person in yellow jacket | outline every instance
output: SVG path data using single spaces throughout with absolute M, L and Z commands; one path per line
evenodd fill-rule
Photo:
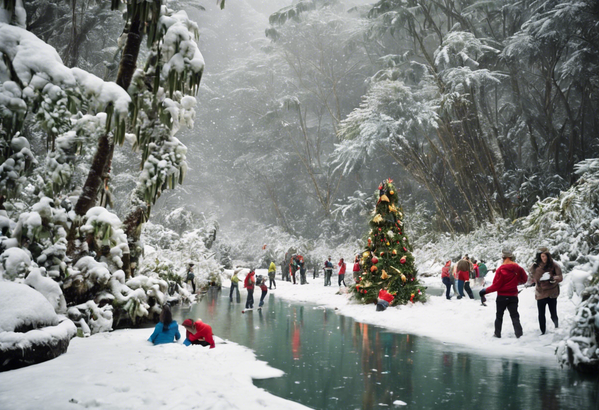
M 274 261 L 271 261 L 268 271 L 269 283 L 269 287 L 272 291 L 272 289 L 273 284 L 276 290 L 275 274 L 276 272 L 276 266 Z
M 230 295 L 230 301 L 233 302 L 233 296 L 234 290 L 236 293 L 236 298 L 238 304 L 240 301 L 239 285 L 238 284 L 240 280 L 238 276 L 238 271 L 236 270 L 231 278 Z

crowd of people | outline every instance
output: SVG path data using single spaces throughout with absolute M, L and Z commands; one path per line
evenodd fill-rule
M 486 295 L 497 292 L 494 337 L 501 338 L 504 313 L 508 311 L 513 325 L 516 337 L 521 337 L 523 332 L 518 311 L 518 295 L 523 290 L 519 286 L 530 287 L 534 286 L 538 312 L 538 318 L 541 335 L 546 333 L 546 307 L 548 307 L 553 325 L 558 329 L 557 299 L 560 293 L 559 283 L 563 280 L 561 268 L 553 261 L 550 251 L 544 247 L 540 247 L 537 251 L 535 259 L 528 273 L 515 262 L 515 256 L 511 250 L 502 251 L 502 263 L 494 272 L 493 283 L 487 287 L 485 279 L 489 270 L 484 260 L 479 261 L 466 255 L 454 261 L 448 260 L 441 269 L 441 279 L 446 288 L 445 297 L 450 301 L 452 288 L 458 300 L 464 298 L 475 299 L 470 285 L 471 281 L 482 288 L 479 292 L 481 303 L 486 304 Z M 269 290 L 276 289 L 276 263 L 271 261 L 268 268 L 269 287 L 266 283 L 266 277 L 257 274 L 252 267 L 242 283 L 247 292 L 245 310 L 251 310 L 254 306 L 254 290 L 257 286 L 262 291 L 258 307 L 262 308 L 266 296 Z M 167 303 L 162 309 L 159 322 L 148 340 L 156 345 L 175 342 L 181 339 L 178 323 L 172 319 L 171 308 Z M 182 324 L 186 331 L 185 345 L 215 346 L 211 327 L 200 320 L 185 319 Z M 299 274 L 299 283 L 307 285 L 305 260 L 302 256 L 297 254 L 292 256 L 282 271 L 282 280 L 298 284 L 295 277 Z M 378 295 L 376 311 L 384 311 L 392 302 L 394 297 L 382 288 Z M 231 302 L 240 300 L 238 270 L 231 277 L 229 298 Z M 324 286 L 331 286 L 331 279 L 335 267 L 329 256 L 322 266 L 324 277 Z M 347 267 L 343 257 L 338 261 L 338 286 L 346 286 L 345 277 Z M 359 256 L 355 256 L 352 272 L 355 281 L 360 271 Z M 185 280 L 193 280 L 190 276 L 191 264 Z M 318 276 L 316 266 L 313 278 Z
M 465 290 L 471 300 L 475 298 L 470 287 L 470 280 L 474 281 L 484 287 L 480 290 L 481 303 L 485 304 L 487 294 L 497 292 L 494 337 L 501 338 L 503 319 L 505 311 L 508 311 L 513 325 L 516 338 L 522 337 L 523 332 L 518 311 L 518 296 L 524 287 L 535 287 L 535 298 L 537 303 L 539 327 L 542 335 L 546 333 L 546 307 L 549 308 L 550 316 L 556 329 L 559 324 L 557 312 L 557 298 L 560 292 L 559 284 L 563 279 L 562 271 L 558 264 L 553 261 L 550 251 L 544 247 L 537 248 L 535 260 L 528 273 L 515 262 L 515 257 L 512 251 L 507 249 L 502 252 L 502 264 L 496 269 L 492 284 L 486 288 L 485 278 L 488 269 L 484 261 L 478 262 L 466 255 L 452 265 L 452 261 L 448 260 L 443 267 L 441 273 L 442 283 L 446 286 L 445 298 L 451 299 L 450 291 L 453 286 L 457 299 L 463 299 Z M 517 288 L 524 284 L 522 289 Z

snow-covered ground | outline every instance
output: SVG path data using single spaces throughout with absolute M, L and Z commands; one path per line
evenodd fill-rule
M 57 410 L 87 408 L 110 409 L 224 409 L 306 409 L 302 405 L 279 398 L 253 385 L 251 380 L 281 376 L 284 372 L 270 367 L 264 362 L 258 361 L 252 351 L 237 344 L 216 339 L 216 348 L 210 349 L 197 346 L 186 347 L 180 343 L 154 346 L 147 340 L 153 329 L 135 329 L 96 334 L 88 338 L 73 338 L 67 353 L 53 360 L 21 369 L 0 373 L 0 409 L 34 409 Z
M 38 409 L 42 402 L 45 409 L 84 408 L 136 409 L 140 408 L 159 409 L 298 409 L 306 407 L 275 396 L 253 385 L 251 380 L 281 376 L 282 372 L 257 359 L 251 350 L 231 342 L 218 339 L 216 348 L 186 347 L 180 344 L 153 346 L 146 341 L 153 329 L 138 329 L 96 334 L 88 338 L 74 338 L 67 353 L 51 361 L 21 369 L 0 373 L 0 409 Z M 340 291 L 334 275 L 332 287 L 324 287 L 322 275 L 315 280 L 308 276 L 309 285 L 295 285 L 277 280 L 277 289 L 272 291 L 276 297 L 300 303 L 307 302 L 334 309 L 361 322 L 377 325 L 399 332 L 431 337 L 469 351 L 511 357 L 535 358 L 548 362 L 555 361 L 554 351 L 557 344 L 567 333 L 573 319 L 575 306 L 566 295 L 570 280 L 566 274 L 558 304 L 558 311 L 561 327 L 555 330 L 548 314 L 548 333 L 542 337 L 538 328 L 537 311 L 533 288 L 522 290 L 519 309 L 525 336 L 516 340 L 508 313 L 504 316 L 503 337 L 499 339 L 492 338 L 495 313 L 495 294 L 488 295 L 487 307 L 482 306 L 478 300 L 447 300 L 442 296 L 431 296 L 426 304 L 419 303 L 390 308 L 383 312 L 375 312 L 375 305 L 359 305 L 352 302 L 344 288 Z M 439 286 L 440 278 L 423 278 L 428 285 Z M 266 270 L 257 270 L 257 274 L 267 275 Z M 487 281 L 493 280 L 490 272 Z
M 517 340 L 507 309 L 504 316 L 501 340 L 493 337 L 496 309 L 495 305 L 496 293 L 487 295 L 487 306 L 482 306 L 479 299 L 472 300 L 465 298 L 459 300 L 455 297 L 448 301 L 444 296 L 431 296 L 427 302 L 387 308 L 385 312 L 375 312 L 375 305 L 362 305 L 353 303 L 345 292 L 345 288 L 339 289 L 336 274 L 332 278 L 333 286 L 324 287 L 322 274 L 319 278 L 313 279 L 308 275 L 308 285 L 295 285 L 277 280 L 276 297 L 298 302 L 308 302 L 334 309 L 339 313 L 351 317 L 360 322 L 376 325 L 398 332 L 430 337 L 445 343 L 455 344 L 460 348 L 485 354 L 491 354 L 508 357 L 522 357 L 552 360 L 557 364 L 555 349 L 557 345 L 569 332 L 575 312 L 575 305 L 567 296 L 567 290 L 570 285 L 570 275 L 565 275 L 557 305 L 560 328 L 554 329 L 548 309 L 546 313 L 547 323 L 547 331 L 545 335 L 540 334 L 536 301 L 534 297 L 534 287 L 526 288 L 519 294 L 519 312 L 524 335 Z M 440 274 L 436 277 L 420 278 L 426 286 L 442 287 Z M 490 271 L 486 278 L 488 287 L 492 282 L 494 273 Z M 255 274 L 267 276 L 267 270 L 257 269 Z M 481 287 L 477 286 L 472 288 L 477 297 Z M 346 277 L 346 282 L 351 275 L 351 271 Z

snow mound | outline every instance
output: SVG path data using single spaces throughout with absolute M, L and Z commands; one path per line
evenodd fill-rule
M 14 369 L 50 360 L 66 352 L 71 339 L 76 333 L 76 327 L 72 321 L 57 316 L 51 303 L 40 293 L 26 285 L 5 281 L 1 281 L 0 286 L 0 354 L 3 358 L 0 364 L 0 371 Z

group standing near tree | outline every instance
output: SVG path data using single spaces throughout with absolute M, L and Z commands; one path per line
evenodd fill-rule
M 557 299 L 560 293 L 559 284 L 563 279 L 561 268 L 553 260 L 550 252 L 545 246 L 537 249 L 534 261 L 527 274 L 515 261 L 515 256 L 511 250 L 505 249 L 502 253 L 502 264 L 496 269 L 492 285 L 479 291 L 483 305 L 486 301 L 486 295 L 496 291 L 498 295 L 496 301 L 497 306 L 496 313 L 494 336 L 500 339 L 502 332 L 502 326 L 505 309 L 509 312 L 517 339 L 523 335 L 518 309 L 518 295 L 523 289 L 518 290 L 518 286 L 525 284 L 525 288 L 535 286 L 535 298 L 537 303 L 539 327 L 542 335 L 546 333 L 546 307 L 548 307 L 551 319 L 557 329 L 559 322 L 557 312 Z M 450 294 L 452 283 L 450 277 L 454 276 L 457 280 L 458 286 L 458 299 L 464 298 L 464 289 L 471 299 L 473 298 L 468 279 L 473 279 L 483 287 L 488 270 L 484 259 L 479 262 L 474 259 L 470 262 L 467 254 L 451 267 L 451 260 L 447 260 L 441 271 L 442 282 L 446 289 L 445 294 L 446 299 L 452 299 Z

